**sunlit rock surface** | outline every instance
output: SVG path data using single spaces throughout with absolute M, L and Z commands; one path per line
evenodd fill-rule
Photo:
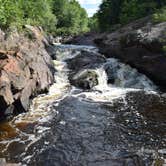
M 21 33 L 20 34 L 16 31 L 6 33 L 0 33 L 0 39 L 1 37 L 0 44 L 0 120 L 8 118 L 12 118 L 11 117 L 29 109 L 30 101 L 32 97 L 42 92 L 46 92 L 51 84 L 53 83 L 53 72 L 54 74 L 53 64 L 51 59 L 45 47 L 49 47 L 49 43 L 45 38 L 42 31 L 38 27 L 27 26 L 25 34 Z M 33 39 L 27 38 L 27 33 L 33 37 Z

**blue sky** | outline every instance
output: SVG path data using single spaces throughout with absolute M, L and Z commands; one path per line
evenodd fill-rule
M 92 16 L 98 9 L 98 7 L 102 1 L 103 0 L 77 0 L 80 2 L 81 6 L 85 8 L 87 10 L 88 16 Z

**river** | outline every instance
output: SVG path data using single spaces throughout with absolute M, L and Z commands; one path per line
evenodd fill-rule
M 144 75 L 127 65 L 120 62 L 113 58 L 105 59 L 104 56 L 99 54 L 97 48 L 89 46 L 59 45 L 55 45 L 55 56 L 53 61 L 56 69 L 55 76 L 55 82 L 50 88 L 48 93 L 40 95 L 33 99 L 29 112 L 23 113 L 15 117 L 12 121 L 3 123 L 0 128 L 0 158 L 4 158 L 11 163 L 20 163 L 20 165 L 37 166 L 145 166 L 158 166 L 166 164 L 166 112 L 166 98 L 160 94 L 158 87 Z

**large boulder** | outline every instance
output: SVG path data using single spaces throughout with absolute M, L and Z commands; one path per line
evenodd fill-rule
M 106 61 L 105 57 L 100 54 L 93 52 L 85 51 L 81 51 L 78 55 L 72 58 L 66 60 L 67 64 L 68 64 L 68 68 L 75 72 L 80 71 L 78 70 L 89 69 L 93 69 L 97 67 L 105 62 L 106 62 Z
M 78 73 L 71 78 L 71 84 L 76 86 L 77 87 L 84 89 L 90 89 L 97 85 L 98 85 L 98 76 L 96 72 L 92 70 L 85 70 L 81 71 L 80 73 Z
M 80 35 L 72 37 L 66 40 L 65 39 L 63 43 L 68 44 L 83 45 L 87 45 L 96 46 L 95 41 L 94 43 L 94 38 L 97 38 L 95 37 L 99 34 L 95 32 L 90 32 Z
M 150 16 L 145 18 L 141 19 L 132 23 L 112 33 L 107 33 L 103 34 L 95 40 L 96 43 L 99 47 L 101 52 L 107 56 L 105 57 L 113 57 L 117 58 L 126 63 L 136 68 L 143 73 L 153 80 L 156 84 L 160 86 L 163 90 L 166 89 L 166 54 L 165 50 L 166 42 L 166 22 L 155 24 L 152 20 Z
M 27 111 L 29 107 L 31 97 L 37 94 L 47 90 L 49 86 L 53 83 L 53 66 L 51 58 L 45 48 L 49 46 L 49 42 L 45 38 L 41 29 L 35 27 L 27 26 L 25 34 L 20 34 L 15 31 L 8 33 L 0 33 L 0 120 L 7 116 L 19 113 L 23 111 Z
M 97 85 L 98 83 L 98 74 L 93 69 L 99 68 L 102 64 L 106 62 L 106 59 L 101 54 L 94 52 L 85 51 L 81 51 L 78 55 L 72 58 L 66 60 L 69 70 L 70 68 L 69 77 L 70 83 L 75 86 L 81 88 L 86 89 L 90 89 Z

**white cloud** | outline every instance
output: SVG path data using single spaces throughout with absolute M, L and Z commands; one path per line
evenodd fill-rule
M 87 9 L 87 12 L 89 17 L 93 16 L 93 14 L 97 12 L 98 8 L 91 8 Z
M 102 0 L 78 0 L 82 7 L 84 7 L 87 11 L 88 15 L 91 16 L 97 11 L 100 4 L 101 4 Z
M 87 4 L 91 4 L 98 5 L 103 1 L 101 0 L 77 0 L 79 1 L 81 5 Z

